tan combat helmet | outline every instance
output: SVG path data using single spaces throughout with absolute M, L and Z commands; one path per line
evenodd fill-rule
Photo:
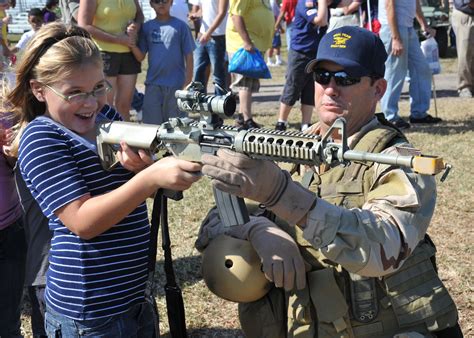
M 270 290 L 271 285 L 262 272 L 260 259 L 256 252 L 248 241 L 234 238 L 226 235 L 220 235 L 212 241 L 204 251 L 202 258 L 202 272 L 204 280 L 208 288 L 216 295 L 227 300 L 237 302 L 251 302 L 261 298 Z

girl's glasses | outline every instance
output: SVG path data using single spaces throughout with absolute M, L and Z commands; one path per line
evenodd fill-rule
M 69 95 L 65 95 L 54 88 L 46 84 L 42 84 L 49 89 L 58 96 L 70 103 L 83 103 L 91 96 L 98 98 L 105 96 L 112 88 L 112 86 L 109 82 L 105 80 L 104 82 L 98 85 L 95 89 L 90 92 L 82 92 Z
M 314 81 L 322 85 L 328 85 L 332 77 L 334 78 L 336 85 L 344 87 L 353 85 L 360 82 L 362 78 L 351 77 L 344 71 L 331 72 L 327 70 L 321 69 L 317 69 L 313 71 L 313 77 Z

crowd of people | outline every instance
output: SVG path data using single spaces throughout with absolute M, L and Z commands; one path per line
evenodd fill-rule
M 50 0 L 43 9 L 33 8 L 27 13 L 31 31 L 24 33 L 15 46 L 9 46 L 2 30 L 2 54 L 6 59 L 18 54 L 14 80 L 4 84 L 0 120 L 0 266 L 0 337 L 21 337 L 20 322 L 23 288 L 26 284 L 32 308 L 33 337 L 86 336 L 153 337 L 152 311 L 145 301 L 150 228 L 145 200 L 159 189 L 186 190 L 205 173 L 216 188 L 262 203 L 279 221 L 259 216 L 232 232 L 207 219 L 200 232 L 199 247 L 203 252 L 219 233 L 250 242 L 262 261 L 265 277 L 275 285 L 257 301 L 238 304 L 242 329 L 248 337 L 321 336 L 390 336 L 415 333 L 440 337 L 461 337 L 456 307 L 433 266 L 434 245 L 426 233 L 435 207 L 436 191 L 434 179 L 388 165 L 360 165 L 312 168 L 305 185 L 294 182 L 289 174 L 270 161 L 254 160 L 228 150 L 205 156 L 199 164 L 167 157 L 155 162 L 145 150 L 135 150 L 122 142 L 117 154 L 120 164 L 109 171 L 103 169 L 97 155 L 94 126 L 98 120 L 130 120 L 131 108 L 142 111 L 142 122 L 158 124 L 186 114 L 177 108 L 174 92 L 198 80 L 206 89 L 211 73 L 215 95 L 224 95 L 229 87 L 240 98 L 235 124 L 242 129 L 260 128 L 252 113 L 252 95 L 260 90 L 260 79 L 227 72 L 227 65 L 238 50 L 267 55 L 268 66 L 284 65 L 280 52 L 282 34 L 287 33 L 288 56 L 285 81 L 274 129 L 286 131 L 290 112 L 297 101 L 301 101 L 301 131 L 324 135 L 338 116 L 346 117 L 351 149 L 395 154 L 415 152 L 402 132 L 412 124 L 437 124 L 443 121 L 429 114 L 432 76 L 412 23 L 416 19 L 428 37 L 435 34 L 424 18 L 418 0 L 379 0 L 377 13 L 362 0 L 283 0 L 281 4 L 274 0 L 189 0 L 190 12 L 184 0 L 149 0 L 157 17 L 146 22 L 138 0 Z M 455 0 L 455 27 L 459 57 L 459 96 L 473 97 L 473 0 Z M 406 77 L 410 78 L 410 118 L 407 122 L 398 115 L 399 97 Z M 145 57 L 148 62 L 143 101 L 136 105 L 138 76 Z M 375 115 L 377 101 L 381 100 L 382 114 Z M 311 126 L 314 111 L 320 122 Z M 0 11 L 15 5 L 11 0 Z M 194 37 L 187 21 L 194 23 Z

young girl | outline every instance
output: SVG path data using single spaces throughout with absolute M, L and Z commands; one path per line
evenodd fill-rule
M 110 171 L 102 170 L 95 146 L 95 122 L 100 119 L 121 119 L 114 109 L 105 104 L 109 85 L 104 78 L 100 52 L 85 30 L 77 27 L 67 27 L 60 23 L 51 23 L 41 28 L 31 41 L 18 69 L 16 86 L 7 98 L 19 116 L 18 134 L 12 146 L 26 184 L 49 220 L 49 227 L 53 232 L 45 296 L 47 305 L 45 323 L 48 336 L 74 337 L 79 336 L 146 337 L 152 333 L 142 331 L 146 325 L 152 331 L 153 320 L 143 318 L 147 308 L 144 304 L 144 293 L 147 276 L 147 258 L 149 243 L 149 227 L 145 199 L 160 188 L 184 190 L 200 178 L 193 173 L 200 171 L 201 165 L 168 157 L 153 164 L 143 150 L 135 154 L 124 142 L 118 155 L 122 164 Z

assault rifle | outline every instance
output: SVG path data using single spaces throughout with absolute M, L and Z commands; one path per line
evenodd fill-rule
M 202 94 L 202 84 L 193 83 L 184 90 L 177 90 L 175 94 L 180 111 L 199 114 L 199 120 L 188 118 L 172 118 L 161 125 L 141 124 L 114 121 L 100 122 L 97 126 L 97 148 L 104 168 L 108 168 L 116 162 L 115 147 L 122 140 L 132 147 L 140 149 L 147 149 L 153 153 L 166 151 L 179 158 L 199 162 L 203 153 L 215 154 L 219 148 L 226 148 L 245 154 L 254 159 L 261 159 L 305 165 L 317 166 L 323 163 L 330 164 L 338 163 L 344 165 L 351 161 L 366 161 L 412 168 L 416 173 L 432 175 L 445 171 L 441 180 L 445 179 L 451 166 L 445 163 L 442 158 L 422 155 L 414 156 L 391 155 L 350 150 L 347 143 L 346 123 L 343 118 L 337 119 L 324 136 L 310 135 L 295 131 L 278 131 L 262 128 L 245 130 L 223 124 L 223 118 L 230 118 L 234 114 L 236 106 L 235 97 L 230 93 L 220 96 Z M 243 224 L 249 220 L 243 199 L 214 189 L 214 193 L 220 216 L 225 226 Z M 331 137 L 334 132 L 340 132 L 342 143 L 334 143 Z

